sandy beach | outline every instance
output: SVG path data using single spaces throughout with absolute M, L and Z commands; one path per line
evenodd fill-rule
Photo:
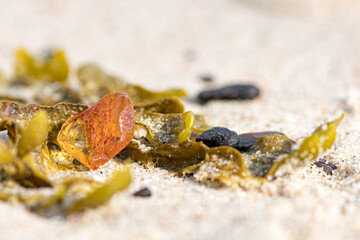
M 206 116 L 210 125 L 227 127 L 239 133 L 266 131 L 280 131 L 298 142 L 322 123 L 333 120 L 346 112 L 346 117 L 339 127 L 336 143 L 323 157 L 338 166 L 333 175 L 327 175 L 322 169 L 310 164 L 262 185 L 260 190 L 252 190 L 221 188 L 217 189 L 196 183 L 192 179 L 177 177 L 162 169 L 141 166 L 135 163 L 131 164 L 133 181 L 128 189 L 117 194 L 104 206 L 64 218 L 45 218 L 32 213 L 19 205 L 0 202 L 0 239 L 211 239 L 360 239 L 360 233 L 360 56 L 360 2 L 353 0 L 307 0 L 303 1 L 269 0 L 192 0 L 177 1 L 173 0 L 94 1 L 18 0 L 10 1 L 0 0 L 0 72 L 8 76 L 13 74 L 14 51 L 21 46 L 36 54 L 47 48 L 59 47 L 65 50 L 74 74 L 77 67 L 88 62 L 97 63 L 109 72 L 126 80 L 154 90 L 162 90 L 175 87 L 186 89 L 190 98 L 184 101 L 186 109 Z M 253 83 L 261 89 L 260 97 L 250 101 L 213 101 L 203 106 L 191 101 L 201 90 L 232 83 Z M 148 187 L 152 193 L 151 198 L 135 198 L 132 194 L 142 187 Z M 117 162 L 111 161 L 92 174 L 107 173 Z M 214 82 L 206 83 L 199 78 L 206 73 L 214 77 Z

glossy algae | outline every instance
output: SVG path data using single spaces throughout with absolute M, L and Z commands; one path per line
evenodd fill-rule
M 109 75 L 104 72 L 97 66 L 93 64 L 89 64 L 83 66 L 79 68 L 78 73 L 78 79 L 82 85 L 82 89 L 81 94 L 84 99 L 89 99 L 94 96 L 97 97 L 101 97 L 109 93 L 114 92 L 122 92 L 128 94 L 135 105 L 147 103 L 152 103 L 156 102 L 165 98 L 174 97 L 185 97 L 187 93 L 183 90 L 179 89 L 171 89 L 164 91 L 160 92 L 156 92 L 148 90 L 142 87 L 137 85 L 129 84 L 120 79 L 113 76 Z M 92 104 L 91 100 L 87 100 Z
M 22 135 L 21 136 L 18 143 L 18 154 L 21 158 L 22 157 L 27 153 L 29 152 L 44 142 L 47 136 L 48 130 L 48 119 L 47 114 L 43 111 L 39 111 L 30 121 L 28 125 L 24 131 L 20 133 Z
M 165 114 L 178 113 L 183 113 L 185 108 L 181 102 L 178 98 L 163 98 L 165 99 L 160 99 L 160 100 L 153 103 L 138 104 L 134 106 L 135 111 L 138 112 L 149 112 Z
M 23 204 L 31 210 L 41 214 L 60 214 L 73 212 L 82 210 L 89 207 L 94 207 L 105 202 L 108 199 L 116 192 L 127 187 L 130 182 L 130 173 L 128 169 L 116 172 L 111 180 L 104 184 L 82 175 L 67 177 L 60 180 L 50 180 L 47 175 L 40 158 L 34 157 L 39 150 L 41 145 L 45 145 L 47 135 L 49 118 L 45 111 L 39 110 L 34 115 L 20 132 L 20 137 L 18 142 L 0 142 L 0 169 L 2 176 L 2 180 L 0 184 L 0 199 L 3 200 L 15 199 Z M 70 194 L 75 201 L 68 199 Z
M 164 114 L 149 112 L 135 112 L 135 123 L 146 128 L 147 132 L 146 139 L 154 144 L 163 144 L 180 143 L 185 141 L 190 138 L 191 134 L 191 130 L 194 123 L 195 118 L 192 112 L 190 111 L 185 113 L 175 114 Z
M 176 98 L 165 98 L 154 103 L 146 104 L 141 104 L 135 105 L 135 112 L 137 129 L 145 128 L 147 132 L 146 139 L 154 144 L 179 143 L 183 142 L 189 139 L 191 135 L 195 121 L 195 115 L 191 112 L 184 112 L 184 105 Z
M 219 182 L 228 185 L 232 184 L 231 179 L 251 177 L 246 168 L 241 153 L 233 148 L 224 146 L 213 148 L 209 148 L 201 142 L 192 142 L 188 141 L 177 144 L 163 144 L 151 147 L 144 148 L 138 141 L 134 140 L 127 148 L 127 153 L 135 160 L 141 163 L 147 163 L 152 162 L 155 166 L 167 169 L 169 171 L 186 175 L 191 174 L 195 174 L 196 179 L 202 182 Z
M 56 143 L 56 138 L 59 131 L 62 125 L 66 120 L 68 118 L 74 115 L 87 109 L 87 106 L 82 104 L 62 103 L 57 104 L 53 106 L 43 106 L 35 104 L 31 104 L 23 106 L 11 101 L 2 101 L 0 104 L 0 130 L 8 130 L 10 137 L 15 141 L 17 141 L 19 137 L 19 133 L 14 130 L 19 130 L 21 131 L 37 112 L 41 111 L 45 112 L 48 118 L 48 125 L 49 129 L 48 134 L 48 141 Z
M 335 140 L 336 136 L 336 130 L 338 126 L 342 120 L 345 117 L 345 113 L 341 117 L 336 120 L 322 125 L 315 129 L 312 135 L 308 137 L 302 142 L 298 148 L 291 153 L 278 159 L 272 166 L 266 176 L 267 177 L 271 177 L 275 176 L 276 172 L 282 164 L 283 164 L 287 161 L 292 161 L 296 165 L 300 165 L 306 160 L 312 161 L 316 159 L 319 155 L 330 148 L 333 144 Z
M 25 128 L 28 123 L 37 112 L 41 111 L 46 113 L 48 121 L 48 128 L 46 140 L 46 143 L 42 145 L 41 154 L 40 158 L 42 159 L 45 171 L 49 173 L 68 169 L 87 169 L 82 166 L 75 166 L 73 163 L 73 158 L 65 152 L 61 151 L 57 146 L 56 138 L 60 130 L 62 125 L 66 120 L 68 118 L 88 108 L 84 104 L 61 103 L 51 106 L 44 106 L 33 104 L 23 106 L 13 102 L 5 101 L 0 103 L 0 130 L 7 130 L 10 139 L 13 143 L 17 143 L 20 139 L 21 133 Z
M 59 50 L 48 51 L 47 54 L 40 57 L 33 57 L 25 49 L 20 49 L 16 51 L 15 58 L 14 76 L 7 81 L 6 82 L 4 91 L 0 91 L 0 99 L 5 100 L 10 100 L 22 103 L 33 103 L 45 105 L 53 105 L 59 102 L 81 102 L 78 94 L 74 87 L 66 81 L 69 73 L 69 67 L 63 51 Z
M 119 191 L 124 189 L 130 184 L 131 180 L 130 170 L 126 168 L 124 170 L 120 170 L 114 173 L 111 179 L 102 185 L 98 187 L 93 189 L 86 197 L 79 200 L 73 203 L 71 207 L 68 208 L 67 212 L 70 213 L 83 210 L 87 208 L 92 208 L 104 203 L 112 197 L 112 195 Z
M 264 177 L 267 173 L 278 157 L 285 154 L 290 154 L 295 143 L 296 142 L 283 135 L 279 134 L 272 134 L 270 135 L 266 135 L 258 139 L 252 147 L 242 154 L 243 158 L 244 156 L 245 163 L 252 175 L 258 177 Z
M 261 137 L 249 150 L 242 155 L 238 150 L 230 147 L 223 147 L 209 148 L 201 142 L 192 142 L 188 141 L 180 143 L 152 145 L 148 143 L 135 140 L 128 146 L 127 152 L 134 160 L 145 163 L 153 162 L 157 166 L 176 172 L 186 174 L 193 174 L 198 181 L 233 186 L 237 184 L 243 185 L 249 180 L 260 183 L 266 181 L 269 176 L 273 176 L 280 166 L 291 159 L 293 162 L 300 163 L 306 159 L 313 160 L 322 152 L 328 149 L 333 144 L 336 133 L 336 128 L 344 116 L 338 119 L 321 126 L 309 137 L 301 144 L 298 150 L 292 150 L 295 142 L 283 135 L 275 134 Z
M 34 149 L 44 143 L 46 139 L 47 129 L 47 115 L 43 112 L 39 111 L 33 117 L 22 131 L 21 130 L 20 140 L 14 143 L 7 143 L 1 142 L 0 146 L 2 151 L 1 158 L 0 167 L 2 179 L 7 180 L 15 181 L 26 187 L 36 187 L 51 186 L 51 184 L 42 170 L 39 162 L 31 153 Z
M 33 97 L 28 99 L 18 99 L 24 102 L 37 102 L 51 105 L 56 101 L 69 98 L 80 104 L 60 103 L 53 106 L 44 106 L 33 104 L 23 106 L 14 102 L 6 101 L 0 103 L 0 130 L 7 130 L 9 136 L 6 141 L 0 141 L 0 168 L 2 179 L 0 183 L 0 200 L 17 200 L 33 211 L 44 215 L 59 214 L 68 214 L 101 204 L 111 197 L 113 193 L 126 187 L 130 181 L 129 172 L 115 173 L 114 178 L 104 184 L 76 172 L 88 169 L 59 147 L 56 138 L 61 127 L 67 118 L 85 110 L 87 106 L 80 103 L 92 104 L 107 93 L 118 91 L 127 93 L 133 99 L 136 116 L 136 126 L 137 132 L 126 149 L 119 156 L 129 156 L 135 161 L 142 163 L 150 163 L 181 175 L 192 175 L 197 181 L 213 185 L 244 186 L 251 182 L 259 184 L 277 175 L 279 167 L 288 162 L 301 166 L 306 160 L 313 160 L 333 144 L 337 126 L 343 117 L 320 127 L 300 145 L 296 145 L 293 141 L 282 135 L 270 135 L 262 137 L 248 150 L 242 154 L 236 149 L 229 147 L 210 148 L 199 142 L 193 142 L 196 136 L 210 127 L 201 116 L 196 116 L 191 112 L 185 112 L 184 107 L 178 98 L 185 97 L 185 91 L 177 89 L 159 92 L 154 92 L 125 82 L 104 72 L 95 65 L 85 65 L 78 70 L 79 92 L 71 91 L 67 84 L 68 66 L 62 51 L 56 51 L 42 59 L 35 59 L 25 51 L 19 49 L 17 56 L 14 79 L 6 82 L 6 86 L 21 84 L 34 92 Z M 41 89 L 50 88 L 56 93 L 61 93 L 59 97 L 42 97 Z M 72 175 L 65 177 L 56 172 L 72 170 Z M 39 126 L 46 126 L 47 121 L 47 129 Z M 44 116 L 48 119 L 44 123 Z M 13 96 L 7 96 L 10 100 Z
M 65 82 L 69 73 L 69 67 L 66 60 L 64 52 L 61 50 L 57 50 L 51 53 L 43 59 L 39 58 L 35 58 L 29 54 L 26 50 L 22 49 L 16 50 L 15 59 L 15 78 L 23 80 L 26 84 L 30 84 L 35 81 L 54 82 L 56 81 L 61 82 Z

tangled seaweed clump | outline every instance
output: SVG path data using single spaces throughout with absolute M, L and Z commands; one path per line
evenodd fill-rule
M 65 138 L 70 132 L 64 123 L 76 119 L 81 124 L 83 119 L 89 117 L 88 105 L 100 106 L 105 114 L 111 110 L 116 111 L 117 104 L 104 104 L 96 105 L 101 98 L 110 96 L 113 92 L 120 92 L 128 95 L 133 103 L 134 115 L 134 133 L 126 147 L 117 157 L 144 164 L 150 164 L 184 176 L 191 175 L 199 182 L 215 186 L 250 187 L 254 187 L 277 176 L 279 168 L 287 163 L 297 166 L 303 165 L 307 161 L 312 161 L 332 146 L 335 140 L 336 129 L 343 117 L 320 126 L 300 144 L 279 133 L 257 134 L 258 140 L 245 141 L 246 148 L 241 145 L 225 145 L 206 146 L 201 139 L 196 141 L 197 136 L 210 128 L 202 117 L 186 110 L 179 99 L 186 96 L 185 90 L 173 89 L 161 92 L 153 92 L 129 83 L 103 72 L 98 66 L 90 64 L 79 68 L 77 76 L 78 88 L 71 88 L 68 79 L 69 69 L 64 53 L 60 50 L 52 52 L 42 59 L 36 59 L 23 50 L 16 52 L 15 77 L 2 81 L 4 91 L 0 91 L 0 129 L 1 133 L 0 148 L 0 200 L 20 202 L 32 211 L 46 215 L 60 214 L 65 215 L 96 206 L 105 202 L 115 193 L 126 188 L 131 182 L 130 172 L 126 164 L 118 163 L 118 169 L 114 169 L 113 176 L 106 182 L 100 182 L 81 173 L 89 170 L 76 155 L 59 142 L 59 131 Z M 74 148 L 84 153 L 94 146 L 86 134 L 82 133 L 80 138 L 72 138 Z M 95 136 L 104 142 L 108 142 L 106 131 Z M 27 95 L 12 94 L 15 90 L 26 89 Z M 106 155 L 107 151 L 96 148 L 96 153 L 100 156 Z M 100 164 L 103 164 L 111 158 L 113 154 Z M 61 172 L 69 172 L 65 177 Z M 102 118 L 96 120 L 101 122 Z

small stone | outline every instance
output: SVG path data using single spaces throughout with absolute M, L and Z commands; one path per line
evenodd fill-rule
M 138 197 L 150 197 L 152 195 L 150 190 L 147 188 L 143 188 L 133 194 L 133 196 Z
M 232 85 L 217 89 L 209 90 L 201 92 L 198 96 L 198 98 L 201 103 L 205 103 L 211 100 L 242 100 L 253 99 L 258 96 L 259 96 L 260 92 L 260 91 L 256 86 L 247 84 L 240 84 L 236 85 Z
M 207 82 L 213 82 L 214 80 L 214 76 L 210 74 L 206 73 L 199 76 L 199 77 L 202 81 Z
M 261 137 L 266 135 L 277 134 L 284 135 L 283 133 L 274 131 L 266 131 L 264 132 L 260 132 L 250 133 L 240 134 L 239 137 L 239 141 L 235 147 L 237 149 L 240 151 L 246 151 L 252 147 Z
M 237 133 L 226 128 L 222 127 L 215 127 L 210 129 L 203 132 L 203 133 L 196 137 L 196 142 L 202 141 L 203 143 L 209 147 L 227 146 L 234 147 L 236 146 L 239 140 L 239 137 Z
M 338 168 L 334 165 L 334 164 L 327 161 L 326 159 L 322 158 L 320 159 L 313 164 L 320 168 L 323 168 L 323 171 L 328 175 L 332 175 L 332 172 Z
M 133 105 L 129 97 L 125 93 L 116 92 L 107 95 L 100 99 L 96 104 L 82 112 L 69 118 L 62 126 L 57 138 L 58 144 L 75 158 L 90 169 L 95 169 L 104 164 L 126 147 L 132 138 L 134 132 L 135 118 Z

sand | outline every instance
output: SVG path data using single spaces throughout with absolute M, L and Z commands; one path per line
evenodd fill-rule
M 116 195 L 104 206 L 67 218 L 45 218 L 32 214 L 20 206 L 0 202 L 0 239 L 245 239 L 360 239 L 360 181 L 359 172 L 360 131 L 359 127 L 360 79 L 360 5 L 356 0 L 307 0 L 303 1 L 269 0 L 207 0 L 178 1 L 170 0 L 95 1 L 83 0 L 73 1 L 37 0 L 9 1 L 1 0 L 0 5 L 0 71 L 10 76 L 12 72 L 13 52 L 19 45 L 37 53 L 48 47 L 60 47 L 65 50 L 73 68 L 90 61 L 98 63 L 111 73 L 121 76 L 128 81 L 156 90 L 177 87 L 185 88 L 192 97 L 210 85 L 198 79 L 201 74 L 212 74 L 216 80 L 211 86 L 240 82 L 256 84 L 261 90 L 261 97 L 253 101 L 242 102 L 232 101 L 214 101 L 202 107 L 190 101 L 184 101 L 187 109 L 207 116 L 210 124 L 228 127 L 240 133 L 267 130 L 281 131 L 297 141 L 308 135 L 321 123 L 338 118 L 343 111 L 348 115 L 339 128 L 336 144 L 324 157 L 339 167 L 331 177 L 318 168 L 310 165 L 263 185 L 260 190 L 226 189 L 213 189 L 183 178 L 175 177 L 164 170 L 132 165 L 133 182 L 127 190 Z M 134 198 L 131 194 L 145 185 L 153 192 L 151 198 Z M 100 169 L 106 173 L 116 163 L 110 162 Z

